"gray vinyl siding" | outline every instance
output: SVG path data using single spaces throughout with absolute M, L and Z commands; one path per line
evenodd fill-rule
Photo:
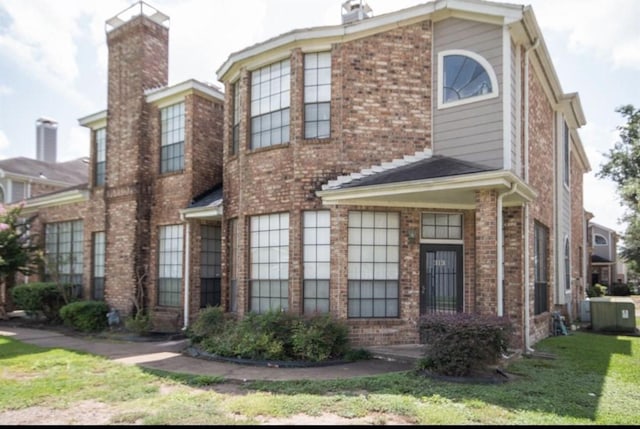
M 11 188 L 12 192 L 11 199 L 7 202 L 17 202 L 21 201 L 27 197 L 26 192 L 27 188 L 27 184 L 23 182 L 12 181 L 12 185 Z
M 518 138 L 518 131 L 517 124 L 519 120 L 517 115 L 518 95 L 518 87 L 517 83 L 518 67 L 516 53 L 516 47 L 513 41 L 511 41 L 511 68 L 510 90 L 511 102 L 511 156 L 512 157 L 511 168 L 517 175 L 522 176 L 521 157 L 521 144 Z
M 504 137 L 503 130 L 502 74 L 503 65 L 502 46 L 502 27 L 490 24 L 474 22 L 456 18 L 450 18 L 434 24 L 434 60 L 433 75 L 434 101 L 438 96 L 438 52 L 454 49 L 459 49 L 471 51 L 485 58 L 493 68 L 498 82 L 499 97 L 438 110 L 437 103 L 433 103 L 434 108 L 433 123 L 434 138 L 433 149 L 435 154 L 449 156 L 468 161 L 477 162 L 495 168 L 503 168 L 503 141 Z

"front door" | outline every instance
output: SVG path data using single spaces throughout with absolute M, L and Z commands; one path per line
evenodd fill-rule
M 423 244 L 421 248 L 420 314 L 439 312 L 455 313 L 463 311 L 463 245 L 437 244 Z

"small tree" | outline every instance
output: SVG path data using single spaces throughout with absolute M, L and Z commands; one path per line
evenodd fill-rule
M 6 319 L 10 296 L 9 290 L 15 283 L 15 274 L 29 275 L 36 272 L 38 264 L 42 259 L 42 251 L 34 242 L 34 237 L 30 232 L 31 222 L 33 218 L 25 219 L 21 217 L 23 203 L 18 205 L 6 206 L 0 204 L 0 318 Z

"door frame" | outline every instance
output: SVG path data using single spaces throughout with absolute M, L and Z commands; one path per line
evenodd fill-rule
M 419 313 L 421 316 L 427 313 L 426 303 L 427 295 L 427 281 L 426 252 L 433 251 L 443 250 L 456 252 L 456 272 L 457 276 L 456 281 L 456 312 L 463 312 L 464 308 L 464 248 L 463 244 L 422 243 L 420 246 L 420 274 L 419 297 Z

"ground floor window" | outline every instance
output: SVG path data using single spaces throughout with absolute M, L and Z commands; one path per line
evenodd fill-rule
M 168 226 L 161 226 L 159 230 L 159 238 L 158 279 L 158 305 L 165 306 L 172 306 L 176 307 L 180 305 L 181 288 L 181 284 L 183 272 L 182 266 L 183 256 L 183 229 L 182 225 L 170 225 Z
M 303 213 L 303 263 L 304 269 L 303 296 L 304 312 L 308 314 L 316 312 L 325 313 L 329 312 L 330 257 L 330 213 L 327 209 L 320 211 L 308 211 Z
M 93 234 L 93 281 L 92 294 L 94 300 L 104 300 L 105 271 L 105 251 L 106 249 L 105 232 L 97 232 Z
M 391 212 L 351 211 L 349 215 L 348 228 L 348 318 L 394 318 L 399 316 L 399 214 Z
M 221 305 L 221 228 L 217 225 L 201 225 L 201 250 L 200 254 L 201 264 L 201 294 L 200 305 L 203 309 L 208 306 L 217 306 Z
M 45 252 L 46 256 L 45 277 L 45 281 L 56 281 L 63 284 L 70 284 L 74 286 L 74 292 L 76 296 L 80 296 L 82 288 L 83 264 L 83 222 L 80 220 L 63 222 L 50 223 L 45 226 Z
M 288 310 L 289 244 L 289 213 L 277 213 L 268 215 L 252 216 L 250 222 L 250 310 L 259 313 L 263 313 L 270 310 Z
M 541 314 L 548 311 L 548 235 L 549 237 L 547 228 L 537 222 L 534 227 L 534 314 Z

